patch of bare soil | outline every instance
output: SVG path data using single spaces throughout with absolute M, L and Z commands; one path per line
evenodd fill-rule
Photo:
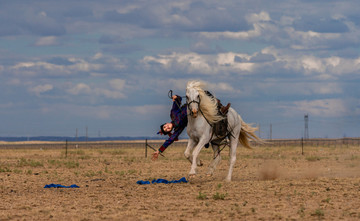
M 0 150 L 0 220 L 167 220 L 312 220 L 360 220 L 360 147 L 352 146 L 344 148 L 314 147 L 305 147 L 305 154 L 301 156 L 301 150 L 297 147 L 261 147 L 251 150 L 239 147 L 232 182 L 224 182 L 228 167 L 228 150 L 222 152 L 223 159 L 212 177 L 206 177 L 207 167 L 210 163 L 212 154 L 209 149 L 202 150 L 200 157 L 205 166 L 198 168 L 198 175 L 187 183 L 138 185 L 135 181 L 162 178 L 170 180 L 186 177 L 190 169 L 190 163 L 183 157 L 184 147 L 169 148 L 165 153 L 166 157 L 154 162 L 144 156 L 144 150 L 139 148 L 109 149 L 83 149 L 69 150 L 67 158 L 64 150 Z M 45 185 L 52 183 L 67 185 L 76 184 L 81 188 L 73 189 L 43 189 Z

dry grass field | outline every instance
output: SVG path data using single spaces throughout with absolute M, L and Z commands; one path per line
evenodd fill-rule
M 206 177 L 205 173 L 212 157 L 212 151 L 205 149 L 199 154 L 205 166 L 198 168 L 198 175 L 188 183 L 138 185 L 135 181 L 162 178 L 170 180 L 186 177 L 191 165 L 183 156 L 185 147 L 169 147 L 165 153 L 166 157 L 154 162 L 144 156 L 144 148 L 98 149 L 71 149 L 65 158 L 65 150 L 48 149 L 34 149 L 0 150 L 0 220 L 322 220 L 360 220 L 360 146 L 328 147 L 305 147 L 303 156 L 300 147 L 257 147 L 252 150 L 242 148 L 238 149 L 237 160 L 233 175 L 233 181 L 229 183 L 224 182 L 228 167 L 228 149 L 222 152 L 223 159 L 212 177 Z M 73 189 L 43 189 L 45 185 L 52 183 L 67 185 L 76 184 L 81 188 Z

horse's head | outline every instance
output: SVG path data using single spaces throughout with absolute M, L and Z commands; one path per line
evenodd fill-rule
M 188 87 L 186 91 L 186 100 L 188 107 L 189 112 L 190 110 L 190 115 L 195 118 L 196 118 L 199 110 L 200 102 L 200 95 L 198 90 L 194 88 L 190 87 Z

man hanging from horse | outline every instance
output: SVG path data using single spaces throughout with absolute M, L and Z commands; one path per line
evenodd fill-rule
M 157 160 L 160 153 L 164 152 L 166 148 L 172 144 L 173 142 L 178 140 L 178 138 L 183 131 L 187 125 L 188 120 L 187 117 L 187 103 L 181 106 L 182 97 L 177 95 L 171 96 L 173 103 L 170 113 L 171 122 L 166 123 L 161 125 L 158 134 L 164 135 L 168 135 L 169 137 L 158 150 L 153 153 L 152 160 Z M 217 98 L 219 112 L 225 117 L 230 107 L 230 103 L 227 104 L 227 106 L 223 106 Z M 214 97 L 210 92 L 206 91 L 207 96 Z M 207 148 L 209 145 L 207 143 Z

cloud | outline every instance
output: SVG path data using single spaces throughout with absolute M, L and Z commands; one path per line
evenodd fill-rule
M 123 92 L 119 91 L 110 90 L 102 88 L 95 88 L 93 91 L 96 96 L 103 96 L 107 98 L 116 99 L 121 99 L 126 97 L 126 96 Z
M 22 75 L 26 74 L 27 75 L 32 75 L 36 76 L 45 75 L 49 76 L 68 75 L 76 74 L 80 72 L 87 72 L 96 71 L 101 68 L 101 64 L 96 63 L 92 63 L 83 59 L 72 57 L 67 59 L 59 58 L 54 58 L 47 61 L 31 61 L 19 62 L 8 69 L 15 71 L 16 74 Z
M 342 117 L 347 115 L 349 111 L 347 107 L 347 105 L 345 101 L 340 99 L 321 99 L 323 100 L 301 101 L 296 101 L 292 104 L 294 104 L 293 110 L 297 112 L 305 113 L 309 113 L 311 115 L 321 117 Z
M 122 44 L 118 45 L 110 44 L 112 45 L 108 47 L 104 47 L 103 46 L 102 51 L 106 53 L 121 54 L 129 54 L 135 52 L 144 50 L 144 48 L 142 46 L 134 44 Z
M 83 83 L 79 83 L 74 86 L 67 89 L 66 92 L 73 95 L 83 95 L 88 96 L 91 98 L 104 97 L 112 99 L 119 99 L 126 98 L 126 96 L 122 91 L 124 87 L 125 83 L 125 81 L 121 79 L 114 79 L 110 81 L 109 81 L 108 85 L 100 86 L 100 87 L 95 85 L 91 86 L 87 84 Z M 108 87 L 109 86 L 113 89 L 107 89 Z
M 275 59 L 273 62 L 267 63 L 267 66 L 272 65 L 277 68 L 281 72 L 287 72 L 302 73 L 306 76 L 314 76 L 318 79 L 323 80 L 331 80 L 338 79 L 346 75 L 353 75 L 357 73 L 360 69 L 360 57 L 351 58 L 347 58 L 336 56 L 316 56 L 312 54 L 305 54 L 301 52 L 297 51 L 293 51 L 288 49 L 280 49 L 272 47 L 269 47 L 262 50 L 262 52 L 273 56 Z
M 276 59 L 274 55 L 270 54 L 256 53 L 255 55 L 250 58 L 249 62 L 257 63 L 270 62 L 275 61 Z
M 35 87 L 29 88 L 29 91 L 36 94 L 38 96 L 40 96 L 40 94 L 44 93 L 53 89 L 54 88 L 52 84 L 45 84 L 43 85 L 39 85 Z
M 208 83 L 209 87 L 213 90 L 212 91 L 220 92 L 221 94 L 221 92 L 234 93 L 241 93 L 241 90 L 237 89 L 234 88 L 234 87 L 227 83 L 223 82 L 220 82 L 216 83 Z
M 346 24 L 343 19 L 326 18 L 322 18 L 318 16 L 311 15 L 309 16 L 304 16 L 299 19 L 294 20 L 293 25 L 293 27 L 297 30 L 305 32 L 311 31 L 321 33 L 344 33 L 349 31 L 349 27 Z
M 123 43 L 124 41 L 121 36 L 114 36 L 106 35 L 102 35 L 99 40 L 99 43 L 104 44 L 114 44 Z
M 247 21 L 250 23 L 254 23 L 266 21 L 271 21 L 271 19 L 269 13 L 264 11 L 262 11 L 258 14 L 254 13 L 247 15 Z
M 285 47 L 290 47 L 295 50 L 313 50 L 336 49 L 347 47 L 354 47 L 359 44 L 360 40 L 359 34 L 359 30 L 356 26 L 354 21 L 347 17 L 344 17 L 332 15 L 312 15 L 308 16 L 284 15 L 279 17 L 275 17 L 276 13 L 273 13 L 275 18 L 272 18 L 270 11 L 262 11 L 261 12 L 248 14 L 246 16 L 247 23 L 253 28 L 247 30 L 231 31 L 203 31 L 199 33 L 202 38 L 213 39 L 228 39 L 251 40 L 269 44 L 284 48 Z
M 197 72 L 205 74 L 209 74 L 213 73 L 213 71 L 206 56 L 202 56 L 198 54 L 194 53 L 173 53 L 168 55 L 158 55 L 157 57 L 151 56 L 146 56 L 142 59 L 141 63 L 145 65 L 144 68 L 150 68 L 155 64 L 156 66 L 160 65 L 163 69 L 169 70 L 175 68 L 183 71 L 189 73 Z
M 124 24 L 128 24 L 148 29 L 167 29 L 168 33 L 191 32 L 202 31 L 206 30 L 213 31 L 220 31 L 240 29 L 246 29 L 247 25 L 244 18 L 239 13 L 232 13 L 237 10 L 230 7 L 227 8 L 215 5 L 214 6 L 210 6 L 204 2 L 199 1 L 195 2 L 191 1 L 174 2 L 158 1 L 147 2 L 149 3 L 138 4 L 134 3 L 124 4 L 120 7 L 103 12 L 102 18 L 106 21 L 116 22 Z
M 199 40 L 198 40 L 191 45 L 190 47 L 190 51 L 192 51 L 196 53 L 203 54 L 212 54 L 220 52 L 225 52 L 225 50 L 219 46 L 218 45 L 214 48 L 212 47 L 211 42 L 212 41 L 207 41 L 203 39 Z
M 66 30 L 63 24 L 52 17 L 45 11 L 40 9 L 39 5 L 19 4 L 10 2 L 1 6 L 0 13 L 0 20 L 5 22 L 0 22 L 0 36 L 21 35 L 29 35 L 27 34 L 38 36 L 58 36 L 66 34 Z
M 356 75 L 360 70 L 360 57 L 352 58 L 344 58 L 336 56 L 332 56 L 328 57 L 324 56 L 320 57 L 292 51 L 287 49 L 286 50 L 269 47 L 253 54 L 237 53 L 232 52 L 213 54 L 200 54 L 192 52 L 186 53 L 181 53 L 163 54 L 155 56 L 145 56 L 140 62 L 141 67 L 147 71 L 153 71 L 156 73 L 168 72 L 169 73 L 181 73 L 207 75 L 217 75 L 221 74 L 228 76 L 235 74 L 240 75 L 265 76 L 271 75 L 285 77 L 308 77 L 308 80 L 322 80 L 326 81 L 339 79 L 344 76 Z
M 297 61 L 301 61 L 301 66 L 306 74 L 316 73 L 320 73 L 319 78 L 328 79 L 330 78 L 337 79 L 342 76 L 357 73 L 360 69 L 360 57 L 353 59 L 349 58 L 349 59 L 332 56 L 333 57 L 328 57 L 322 58 L 311 56 L 304 56 Z
M 86 94 L 90 94 L 91 92 L 91 87 L 84 83 L 80 83 L 78 84 L 74 87 L 71 88 L 67 90 L 67 92 L 73 95 Z
M 77 19 L 81 19 L 86 20 L 84 19 L 91 20 L 92 20 L 94 15 L 93 10 L 91 7 L 91 4 L 84 4 L 78 3 L 78 5 L 77 6 L 77 2 L 72 2 L 71 7 L 67 7 L 62 13 L 63 16 L 69 19 L 70 18 Z
M 244 39 L 249 39 L 254 38 L 259 36 L 263 33 L 267 33 L 276 31 L 276 27 L 274 26 L 270 23 L 271 19 L 269 14 L 268 13 L 268 12 L 263 11 L 259 13 L 258 14 L 254 13 L 247 16 L 247 22 L 251 24 L 252 24 L 253 29 L 245 31 L 233 31 L 211 32 L 206 32 L 204 31 L 200 33 L 202 37 L 211 38 L 221 38 Z
M 125 85 L 125 83 L 126 81 L 122 79 L 112 79 L 109 83 L 112 88 L 116 90 L 123 90 Z
M 248 62 L 244 63 L 236 62 L 238 57 L 245 57 L 248 55 L 233 53 L 232 52 L 226 53 L 221 53 L 214 55 L 204 55 L 191 52 L 192 53 L 174 53 L 167 55 L 147 56 L 144 57 L 141 62 L 147 69 L 151 68 L 160 67 L 163 69 L 171 71 L 177 70 L 177 71 L 185 73 L 197 73 L 207 75 L 212 75 L 227 72 L 250 72 L 254 70 L 254 63 Z
M 276 100 L 287 99 L 287 97 L 297 96 L 301 96 L 308 95 L 306 96 L 324 95 L 341 95 L 344 91 L 341 83 L 329 82 L 296 82 L 295 80 L 292 82 L 275 79 L 268 79 L 264 82 L 257 82 L 253 87 L 252 94 L 259 93 L 264 94 L 268 94 L 268 96 L 277 96 Z M 253 90 L 256 88 L 257 92 Z
M 93 57 L 94 60 L 100 59 L 100 58 L 104 57 L 103 53 L 96 53 Z
M 134 111 L 138 114 L 140 114 L 146 116 L 150 113 L 156 113 L 164 111 L 162 110 L 169 108 L 162 105 L 141 105 L 143 106 L 138 106 L 134 107 Z
M 38 39 L 35 43 L 35 46 L 51 46 L 56 45 L 58 44 L 57 39 L 55 36 L 49 36 L 45 37 L 42 37 Z
M 25 61 L 27 62 L 20 62 L 10 67 L 9 70 L 13 71 L 13 73 L 17 75 L 28 76 L 35 76 L 45 74 L 45 75 L 49 75 L 59 73 L 69 74 L 70 72 L 60 65 L 57 65 L 49 63 L 42 61 L 35 62 L 29 61 Z
M 62 65 L 67 66 L 75 64 L 74 62 L 70 61 L 69 60 L 69 59 L 62 57 L 60 57 L 56 56 L 58 57 L 53 57 L 47 60 L 46 62 L 57 65 Z
M 100 120 L 101 123 L 99 127 L 102 128 L 111 127 L 115 126 L 111 124 L 121 125 L 124 129 L 128 129 L 132 127 L 133 123 L 137 121 L 133 119 L 140 119 L 148 121 L 149 119 L 153 119 L 154 117 L 158 117 L 159 113 L 168 113 L 170 107 L 163 105 L 97 105 L 81 104 L 57 103 L 53 103 L 46 106 L 40 106 L 40 110 L 48 116 L 59 116 L 61 119 L 65 114 L 69 118 L 74 119 L 74 122 L 77 122 L 77 119 L 90 118 L 91 120 L 87 123 L 92 123 L 95 121 Z M 2 106 L 5 108 L 13 106 L 13 104 L 7 104 Z M 150 125 L 150 127 L 158 128 L 158 125 Z M 141 125 L 134 124 L 137 126 L 141 127 Z M 112 124 L 107 122 L 108 119 Z M 75 123 L 71 122 L 72 126 Z
M 3 109 L 10 109 L 14 107 L 15 106 L 13 102 L 10 102 L 6 103 L 0 103 L 0 108 Z
M 11 78 L 13 79 L 9 79 L 6 83 L 11 86 L 17 86 L 22 84 L 22 81 L 18 78 Z

